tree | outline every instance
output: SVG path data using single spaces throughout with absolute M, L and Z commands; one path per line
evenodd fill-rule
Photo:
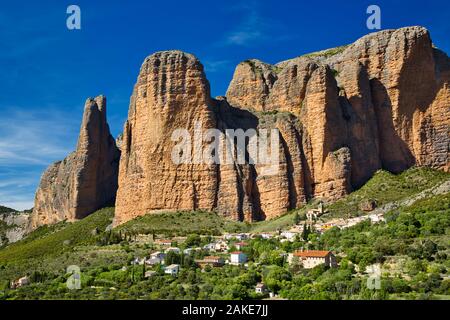
M 298 213 L 299 212 L 295 212 L 293 219 L 294 224 L 297 225 L 300 223 L 300 217 Z
M 264 281 L 270 290 L 274 292 L 278 292 L 282 287 L 283 282 L 288 281 L 290 281 L 292 277 L 289 271 L 283 268 L 278 266 L 273 266 L 267 274 L 264 279 Z
M 166 255 L 166 256 L 164 260 L 166 265 L 176 264 L 180 264 L 181 260 L 181 256 L 175 252 L 173 251 L 169 251 Z
M 302 239 L 305 241 L 309 240 L 308 239 L 308 237 L 311 232 L 310 228 L 305 222 L 304 224 L 302 234 Z
M 185 242 L 185 245 L 188 247 L 193 247 L 200 246 L 201 242 L 201 237 L 197 234 L 192 234 L 188 236 Z

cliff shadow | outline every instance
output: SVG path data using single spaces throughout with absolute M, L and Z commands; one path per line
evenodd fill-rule
M 408 146 L 401 138 L 395 129 L 392 111 L 392 104 L 386 88 L 379 79 L 375 78 L 370 80 L 370 85 L 373 103 L 378 127 L 379 149 L 382 168 L 394 173 L 399 173 L 407 169 L 415 164 L 415 158 Z

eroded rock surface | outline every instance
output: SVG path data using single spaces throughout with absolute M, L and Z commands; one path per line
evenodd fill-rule
M 31 217 L 30 229 L 33 229 L 41 225 L 54 223 L 65 220 L 72 221 L 83 218 L 102 207 L 114 204 L 118 183 L 118 169 L 120 153 L 110 132 L 106 116 L 106 98 L 101 95 L 95 98 L 89 98 L 86 102 L 76 151 L 63 160 L 52 165 L 43 173 L 35 198 L 35 205 Z
M 142 67 L 131 99 L 129 117 L 124 130 L 118 195 L 115 224 L 120 224 L 134 217 L 158 210 L 187 210 L 196 209 L 215 210 L 227 217 L 238 220 L 257 220 L 273 218 L 315 197 L 331 200 L 336 200 L 362 185 L 380 168 L 398 172 L 415 165 L 424 165 L 449 171 L 450 75 L 450 63 L 447 55 L 433 47 L 428 31 L 420 26 L 371 33 L 348 46 L 323 51 L 271 65 L 255 59 L 242 62 L 237 67 L 225 97 L 213 99 L 209 95 L 209 85 L 199 61 L 191 55 L 177 51 L 159 52 L 146 59 Z M 196 121 L 201 121 L 203 129 L 216 128 L 223 132 L 230 128 L 247 130 L 278 129 L 279 143 L 278 172 L 268 175 L 260 164 L 238 163 L 174 165 L 170 157 L 174 143 L 170 138 L 174 129 L 183 127 L 193 135 Z

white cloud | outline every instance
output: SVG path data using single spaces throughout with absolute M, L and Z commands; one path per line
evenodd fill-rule
M 69 153 L 75 149 L 81 118 L 79 110 L 73 113 L 64 113 L 54 108 L 47 108 L 42 110 L 20 107 L 10 108 L 0 108 L 0 205 L 6 206 L 20 210 L 28 209 L 33 207 L 34 193 L 45 168 L 55 161 L 64 159 Z
M 8 111 L 4 110 L 0 113 L 0 166 L 15 166 L 24 164 L 33 165 L 47 165 L 57 160 L 61 160 L 71 151 L 75 149 L 75 143 L 79 126 L 81 120 L 70 114 L 64 114 L 58 111 L 46 111 L 42 112 L 30 111 L 26 112 L 13 110 L 9 107 Z M 21 108 L 18 110 L 26 110 L 26 108 Z
M 218 46 L 225 46 L 234 45 L 237 46 L 252 46 L 259 42 L 268 41 L 272 43 L 282 41 L 291 40 L 296 37 L 290 34 L 284 23 L 267 17 L 262 14 L 261 2 L 255 1 L 248 1 L 230 7 L 225 10 L 235 15 L 242 16 L 242 22 L 225 35 L 223 39 L 219 41 Z
M 210 73 L 217 72 L 225 68 L 229 67 L 231 63 L 230 60 L 215 60 L 217 61 L 209 60 L 205 60 L 204 63 L 205 71 Z
M 226 36 L 224 43 L 226 45 L 248 45 L 253 42 L 265 39 L 266 37 L 264 30 L 268 29 L 262 17 L 253 9 L 249 9 L 251 10 L 241 25 L 235 30 Z

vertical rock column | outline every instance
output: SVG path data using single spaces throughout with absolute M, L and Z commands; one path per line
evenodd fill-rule
M 41 225 L 54 223 L 64 220 L 72 221 L 83 218 L 100 208 L 109 205 L 113 205 L 116 195 L 120 153 L 110 132 L 106 116 L 106 97 L 101 96 L 94 98 L 89 98 L 86 102 L 76 151 L 63 160 L 52 165 L 44 172 L 35 196 L 35 203 L 29 226 L 33 229 Z

